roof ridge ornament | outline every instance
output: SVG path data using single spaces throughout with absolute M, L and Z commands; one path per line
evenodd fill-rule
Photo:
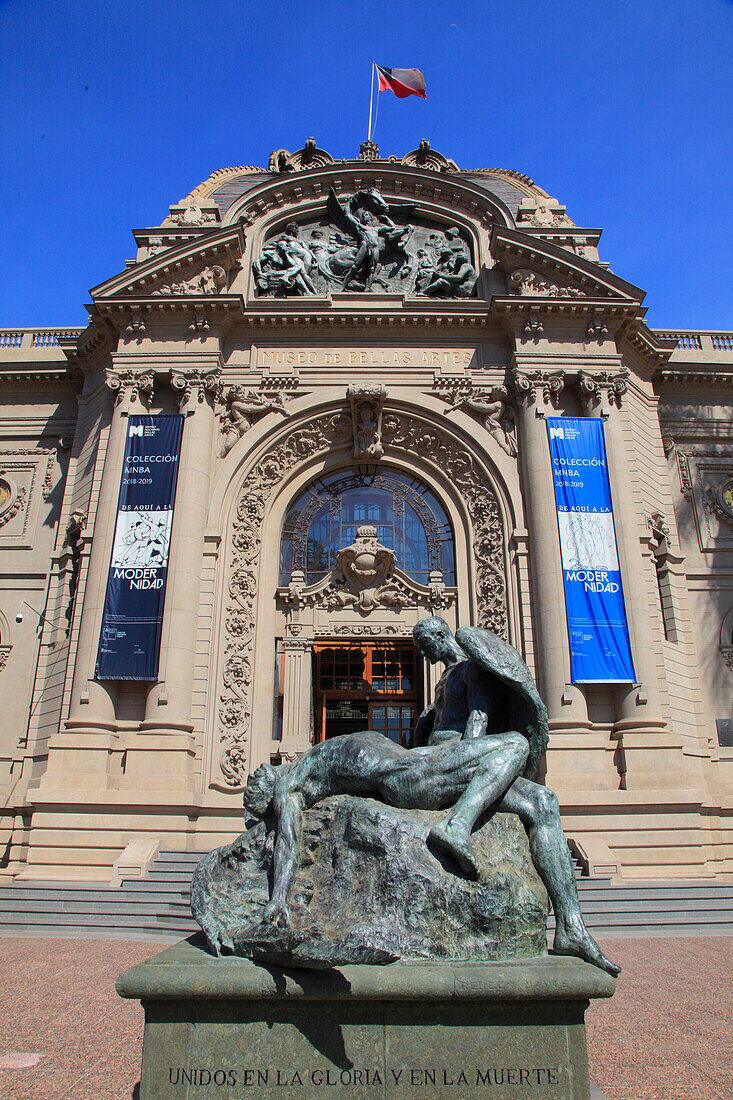
M 431 171 L 440 172 L 459 171 L 456 163 L 437 151 L 432 149 L 430 143 L 427 139 L 421 139 L 418 148 L 405 154 L 400 163 L 406 166 L 426 169 Z
M 306 141 L 303 148 L 292 153 L 285 149 L 275 149 L 270 156 L 268 164 L 268 171 L 277 174 L 283 174 L 321 168 L 334 164 L 334 158 L 326 151 L 318 147 L 314 138 L 310 136 Z

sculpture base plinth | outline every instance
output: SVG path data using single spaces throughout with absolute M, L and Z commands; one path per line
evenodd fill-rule
M 172 1100 L 247 1097 L 308 1100 L 312 1097 L 383 1098 L 490 1098 L 494 1100 L 588 1100 L 590 1093 L 584 1017 L 590 998 L 612 996 L 616 984 L 606 973 L 576 959 L 545 957 L 519 961 L 484 963 L 398 962 L 388 966 L 355 965 L 323 971 L 285 970 L 239 958 L 212 958 L 194 937 L 123 973 L 116 984 L 121 997 L 139 998 L 146 1010 L 140 1100 Z

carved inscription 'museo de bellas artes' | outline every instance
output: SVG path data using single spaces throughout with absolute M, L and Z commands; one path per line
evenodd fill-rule
M 471 348 L 434 349 L 402 348 L 386 348 L 373 349 L 344 348 L 338 349 L 307 349 L 299 348 L 272 350 L 259 348 L 257 355 L 257 367 L 286 366 L 414 366 L 437 367 L 465 367 L 470 366 L 477 351 Z

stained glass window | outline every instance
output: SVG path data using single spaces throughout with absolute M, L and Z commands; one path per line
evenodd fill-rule
M 419 481 L 395 471 L 364 474 L 341 473 L 328 476 L 311 484 L 297 499 L 286 517 L 281 546 L 280 584 L 288 584 L 293 570 L 303 570 L 307 584 L 316 583 L 335 567 L 338 551 L 354 542 L 359 526 L 375 526 L 380 543 L 395 552 L 395 565 L 418 582 L 427 585 L 431 571 L 441 573 L 446 586 L 455 586 L 454 542 L 447 515 L 435 496 Z

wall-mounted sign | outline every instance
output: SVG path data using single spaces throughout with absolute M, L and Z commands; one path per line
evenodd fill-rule
M 548 417 L 547 422 L 561 552 L 573 683 L 634 683 L 635 679 L 619 565 L 602 420 L 593 418 L 566 418 Z
M 171 530 L 184 417 L 180 415 L 162 416 L 129 416 L 118 508 L 95 675 L 98 680 L 118 679 L 152 681 L 157 679 Z

